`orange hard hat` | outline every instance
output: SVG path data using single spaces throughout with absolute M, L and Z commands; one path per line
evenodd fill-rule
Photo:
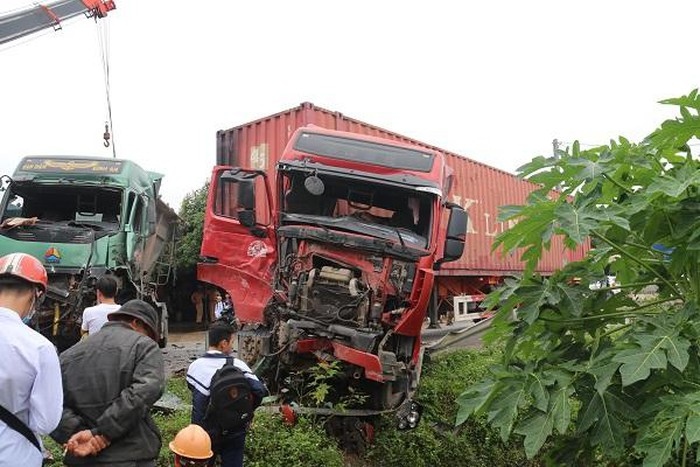
M 176 454 L 191 459 L 207 459 L 213 456 L 210 437 L 207 433 L 201 426 L 195 424 L 191 424 L 180 430 L 175 437 L 169 444 L 170 450 Z
M 0 276 L 6 275 L 18 277 L 36 285 L 42 288 L 42 291 L 46 291 L 48 280 L 47 273 L 44 267 L 39 260 L 29 254 L 21 253 L 11 253 L 0 258 Z

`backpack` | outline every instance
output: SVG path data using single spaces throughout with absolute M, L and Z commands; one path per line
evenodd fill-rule
M 254 410 L 254 397 L 244 371 L 234 366 L 232 357 L 226 357 L 226 363 L 213 375 L 210 385 L 210 395 L 209 402 L 204 419 L 204 428 L 209 433 L 213 443 L 215 444 L 231 436 L 244 431 L 248 423 L 252 419 Z

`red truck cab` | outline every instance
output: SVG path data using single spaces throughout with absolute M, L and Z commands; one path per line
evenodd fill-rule
M 462 207 L 447 202 L 452 175 L 441 152 L 374 137 L 307 126 L 294 131 L 272 174 L 262 170 L 218 166 L 213 171 L 206 211 L 198 279 L 213 284 L 231 294 L 237 317 L 243 326 L 239 334 L 239 356 L 252 364 L 263 358 L 275 360 L 276 376 L 269 386 L 283 390 L 290 380 L 279 375 L 298 375 L 320 361 L 338 361 L 342 367 L 333 391 L 340 400 L 350 387 L 367 393 L 365 409 L 377 410 L 392 409 L 408 402 L 418 383 L 422 362 L 421 333 L 433 288 L 434 274 L 442 263 L 459 259 L 463 252 L 468 217 Z

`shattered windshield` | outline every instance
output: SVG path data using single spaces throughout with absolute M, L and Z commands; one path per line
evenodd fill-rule
M 31 183 L 13 183 L 6 194 L 6 200 L 2 217 L 2 221 L 11 218 L 32 218 L 36 217 L 38 222 L 47 222 L 72 226 L 90 228 L 94 230 L 118 230 L 121 222 L 121 216 L 122 194 L 121 190 L 103 187 L 48 186 Z
M 424 249 L 428 248 L 434 198 L 434 194 L 418 192 L 414 190 L 375 183 L 364 183 L 332 176 L 316 175 L 312 177 L 299 173 L 289 173 L 284 175 L 283 186 L 283 223 L 302 223 L 367 235 L 391 241 L 411 248 Z

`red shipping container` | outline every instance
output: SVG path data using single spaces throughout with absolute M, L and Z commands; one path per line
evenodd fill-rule
M 289 139 L 297 128 L 307 125 L 315 125 L 326 128 L 385 138 L 439 151 L 446 155 L 448 164 L 453 168 L 455 177 L 449 200 L 467 208 L 470 218 L 464 254 L 460 260 L 445 264 L 437 274 L 442 277 L 439 284 L 444 290 L 441 297 L 483 291 L 485 285 L 497 283 L 502 276 L 515 275 L 524 269 L 518 254 L 506 255 L 491 251 L 495 237 L 509 226 L 498 222 L 498 206 L 524 204 L 527 196 L 536 186 L 509 173 L 436 147 L 316 106 L 310 103 L 303 103 L 297 107 L 217 133 L 217 165 L 228 165 L 267 171 L 274 184 L 274 169 Z M 549 252 L 545 254 L 537 269 L 546 276 L 569 262 L 582 258 L 589 246 L 584 245 L 573 251 L 564 248 L 560 239 L 555 239 Z M 267 210 L 262 205 L 257 207 L 259 214 Z M 264 216 L 259 220 L 266 221 Z

